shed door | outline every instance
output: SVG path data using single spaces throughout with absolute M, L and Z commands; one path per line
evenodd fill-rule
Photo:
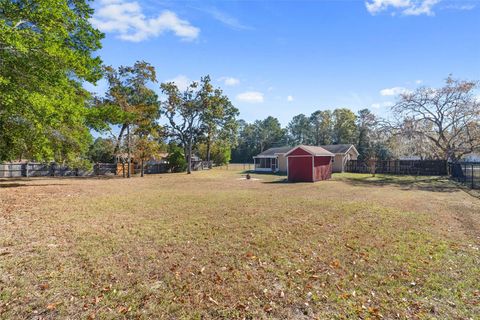
M 288 177 L 289 181 L 309 182 L 313 181 L 312 176 L 313 172 L 312 171 L 312 156 L 306 156 L 304 157 L 288 157 Z

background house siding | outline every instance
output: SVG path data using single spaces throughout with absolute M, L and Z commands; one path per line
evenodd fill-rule
M 333 166 L 332 168 L 333 172 L 343 172 L 344 168 L 344 155 L 340 154 L 336 154 L 334 158 Z
M 278 166 L 279 172 L 286 173 L 287 173 L 287 159 L 284 154 L 280 154 L 279 156 L 278 154 Z

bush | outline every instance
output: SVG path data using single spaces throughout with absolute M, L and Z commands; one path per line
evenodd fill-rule
M 170 144 L 168 150 L 169 148 L 168 152 L 169 154 L 167 158 L 167 159 L 171 172 L 182 172 L 186 171 L 187 167 L 187 162 L 182 148 L 177 146 L 178 145 Z

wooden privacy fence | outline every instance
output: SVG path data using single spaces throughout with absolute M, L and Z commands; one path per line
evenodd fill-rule
M 387 160 L 385 161 L 376 161 L 375 166 L 375 172 L 383 174 L 414 175 L 447 175 L 447 162 L 443 160 Z M 368 162 L 356 160 L 349 160 L 346 164 L 345 171 L 355 173 L 368 173 L 372 172 L 370 165 Z
M 64 176 L 88 176 L 119 175 L 123 175 L 123 168 L 121 163 L 116 164 L 112 163 L 97 163 L 93 165 L 93 169 L 89 170 L 68 168 L 70 167 L 54 163 L 41 163 L 30 162 L 26 163 L 0 163 L 0 178 L 33 177 Z M 163 162 L 161 163 L 146 163 L 144 166 L 144 174 L 154 174 L 167 173 L 170 169 L 168 163 Z M 205 161 L 194 161 L 192 164 L 192 170 L 206 170 L 211 168 L 212 163 Z M 141 167 L 139 163 L 132 164 L 131 172 L 139 174 L 141 171 Z M 127 170 L 127 164 L 125 164 L 125 173 Z
M 6 163 L 0 164 L 0 178 L 30 177 L 66 176 L 81 176 L 104 175 L 114 174 L 116 166 L 115 164 L 105 163 L 98 163 L 94 165 L 92 170 L 76 169 L 63 165 L 55 163 L 41 163 L 29 162 L 27 163 Z

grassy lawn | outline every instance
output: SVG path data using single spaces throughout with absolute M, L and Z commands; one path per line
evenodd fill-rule
M 213 170 L 191 174 L 167 174 L 128 179 L 37 179 L 0 182 L 0 319 L 52 319 L 56 318 L 87 319 L 139 318 L 144 319 L 230 319 L 235 318 L 258 319 L 377 319 L 478 319 L 480 312 L 480 200 L 467 194 L 442 178 L 381 176 L 354 174 L 335 175 L 333 180 L 316 183 L 283 184 L 283 176 L 253 175 L 257 180 L 243 180 L 239 171 Z

